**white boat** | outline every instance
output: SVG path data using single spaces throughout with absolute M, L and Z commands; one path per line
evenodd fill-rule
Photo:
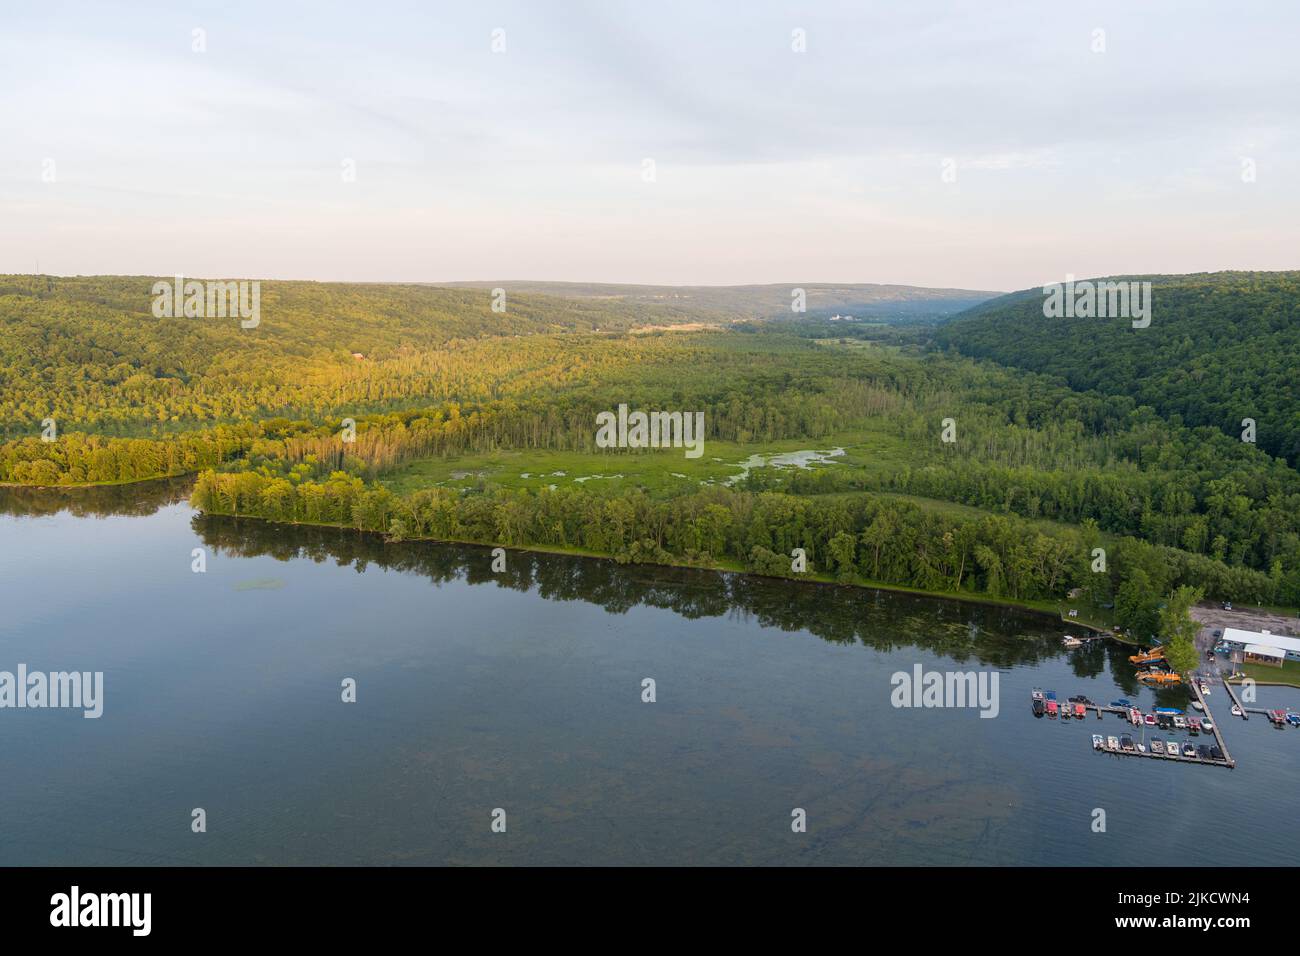
M 1138 752 L 1142 753 L 1146 753 L 1147 751 L 1146 745 L 1140 742 L 1139 741 L 1136 745 Z
M 1106 749 L 1112 751 L 1119 751 L 1119 741 L 1117 737 L 1113 736 L 1107 736 L 1106 741 Z
M 1153 738 L 1150 743 L 1151 751 L 1156 754 L 1164 754 L 1164 743 L 1158 738 Z
M 1105 741 L 1101 735 L 1094 734 L 1092 737 L 1093 747 L 1098 750 L 1103 749 Z
M 1176 729 L 1185 730 L 1188 726 L 1185 718 L 1181 715 L 1174 715 L 1173 720 L 1174 726 Z
M 1202 722 L 1202 729 L 1207 732 L 1213 732 L 1214 728 L 1212 720 L 1207 716 Z
M 1180 744 L 1176 741 L 1170 740 L 1166 746 L 1166 756 L 1172 758 L 1178 758 L 1180 755 Z
M 1243 712 L 1239 706 L 1234 703 L 1231 707 L 1231 711 L 1232 715 L 1238 717 L 1243 716 Z
M 1199 711 L 1204 711 L 1204 705 L 1199 701 L 1193 701 L 1191 706 L 1195 709 Z
M 1066 648 L 1075 648 L 1083 645 L 1083 641 L 1080 639 L 1070 635 L 1065 635 L 1062 642 Z

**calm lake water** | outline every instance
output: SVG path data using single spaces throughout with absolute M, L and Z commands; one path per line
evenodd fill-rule
M 1123 732 L 1120 720 L 1037 721 L 1028 708 L 1031 687 L 1153 704 L 1116 644 L 1065 652 L 1059 624 L 1015 612 L 881 593 L 511 552 L 506 574 L 492 574 L 489 549 L 427 544 L 386 545 L 371 536 L 199 517 L 185 504 L 185 483 L 75 493 L 0 491 L 0 669 L 103 671 L 106 703 L 98 721 L 69 710 L 0 709 L 0 864 L 738 864 L 1291 865 L 1300 857 L 1300 832 L 1290 800 L 1300 791 L 1300 732 L 1230 718 L 1221 685 L 1208 698 L 1239 766 L 1231 770 L 1094 754 L 1090 734 Z M 998 671 L 1001 709 L 995 720 L 968 709 L 893 708 L 891 674 L 924 669 Z M 1262 688 L 1261 706 L 1300 706 L 1300 691 Z M 191 833 L 191 809 L 207 811 L 207 833 Z M 191 572 L 192 548 L 206 549 L 207 573 Z M 341 680 L 357 680 L 357 703 L 341 702 Z M 807 833 L 791 832 L 792 809 L 807 811 Z M 493 809 L 506 810 L 507 833 L 491 832 Z M 642 678 L 655 679 L 657 702 L 642 702 Z M 1106 810 L 1106 833 L 1092 832 L 1093 808 Z

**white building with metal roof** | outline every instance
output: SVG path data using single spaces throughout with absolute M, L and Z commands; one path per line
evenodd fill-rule
M 1225 628 L 1220 641 L 1234 651 L 1240 651 L 1247 662 L 1265 663 L 1280 666 L 1284 660 L 1300 661 L 1300 638 L 1284 635 L 1275 635 L 1267 631 L 1258 632 L 1232 628 Z

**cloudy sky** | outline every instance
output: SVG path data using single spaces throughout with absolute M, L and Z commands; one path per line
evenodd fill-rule
M 1295 268 L 1300 264 L 1300 5 L 1292 1 L 981 2 L 564 2 L 174 3 L 45 1 L 8 7 L 0 35 L 0 272 L 171 274 L 336 280 L 542 279 L 697 284 L 842 280 L 1014 290 L 1073 275 Z

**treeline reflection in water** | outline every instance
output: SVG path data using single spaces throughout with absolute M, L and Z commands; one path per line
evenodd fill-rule
M 434 584 L 462 580 L 472 585 L 493 585 L 536 594 L 549 601 L 584 601 L 619 615 L 641 605 L 668 610 L 690 619 L 736 615 L 789 632 L 806 631 L 828 642 L 864 645 L 884 652 L 916 645 L 964 666 L 1003 668 L 1036 664 L 1046 659 L 1067 657 L 1074 675 L 1092 679 L 1109 669 L 1126 693 L 1142 689 L 1126 659 L 1133 647 L 1106 638 L 1069 652 L 1059 642 L 1065 628 L 1042 615 L 1010 607 L 962 602 L 885 590 L 794 581 L 691 568 L 620 564 L 608 559 L 509 550 L 505 572 L 492 572 L 491 547 L 431 542 L 387 542 L 376 535 L 329 528 L 281 525 L 198 514 L 193 520 L 194 530 L 210 548 L 238 557 L 269 556 L 282 561 L 305 559 L 354 567 L 360 574 L 370 566 L 427 577 Z
M 1142 689 L 1126 661 L 1133 648 L 1112 640 L 1097 640 L 1076 651 L 1066 651 L 1058 640 L 1066 627 L 1045 616 L 1010 607 L 962 602 L 883 590 L 790 581 L 699 569 L 620 564 L 608 559 L 509 550 L 505 571 L 493 573 L 490 547 L 422 541 L 390 542 L 377 535 L 324 527 L 276 524 L 262 521 L 196 514 L 190 522 L 195 533 L 211 550 L 239 557 L 269 556 L 277 560 L 329 561 L 365 572 L 368 566 L 422 576 L 434 583 L 458 581 L 535 593 L 549 601 L 584 601 L 619 615 L 639 606 L 667 609 L 689 619 L 734 615 L 789 632 L 806 631 L 828 642 L 864 645 L 884 652 L 914 645 L 967 666 L 1007 668 L 1068 656 L 1072 671 L 1083 679 L 1104 673 L 1108 660 L 1114 677 L 1127 693 Z M 187 501 L 192 482 L 188 477 L 123 485 L 65 489 L 0 488 L 0 513 L 21 516 L 46 516 L 67 512 L 78 517 L 146 516 Z

